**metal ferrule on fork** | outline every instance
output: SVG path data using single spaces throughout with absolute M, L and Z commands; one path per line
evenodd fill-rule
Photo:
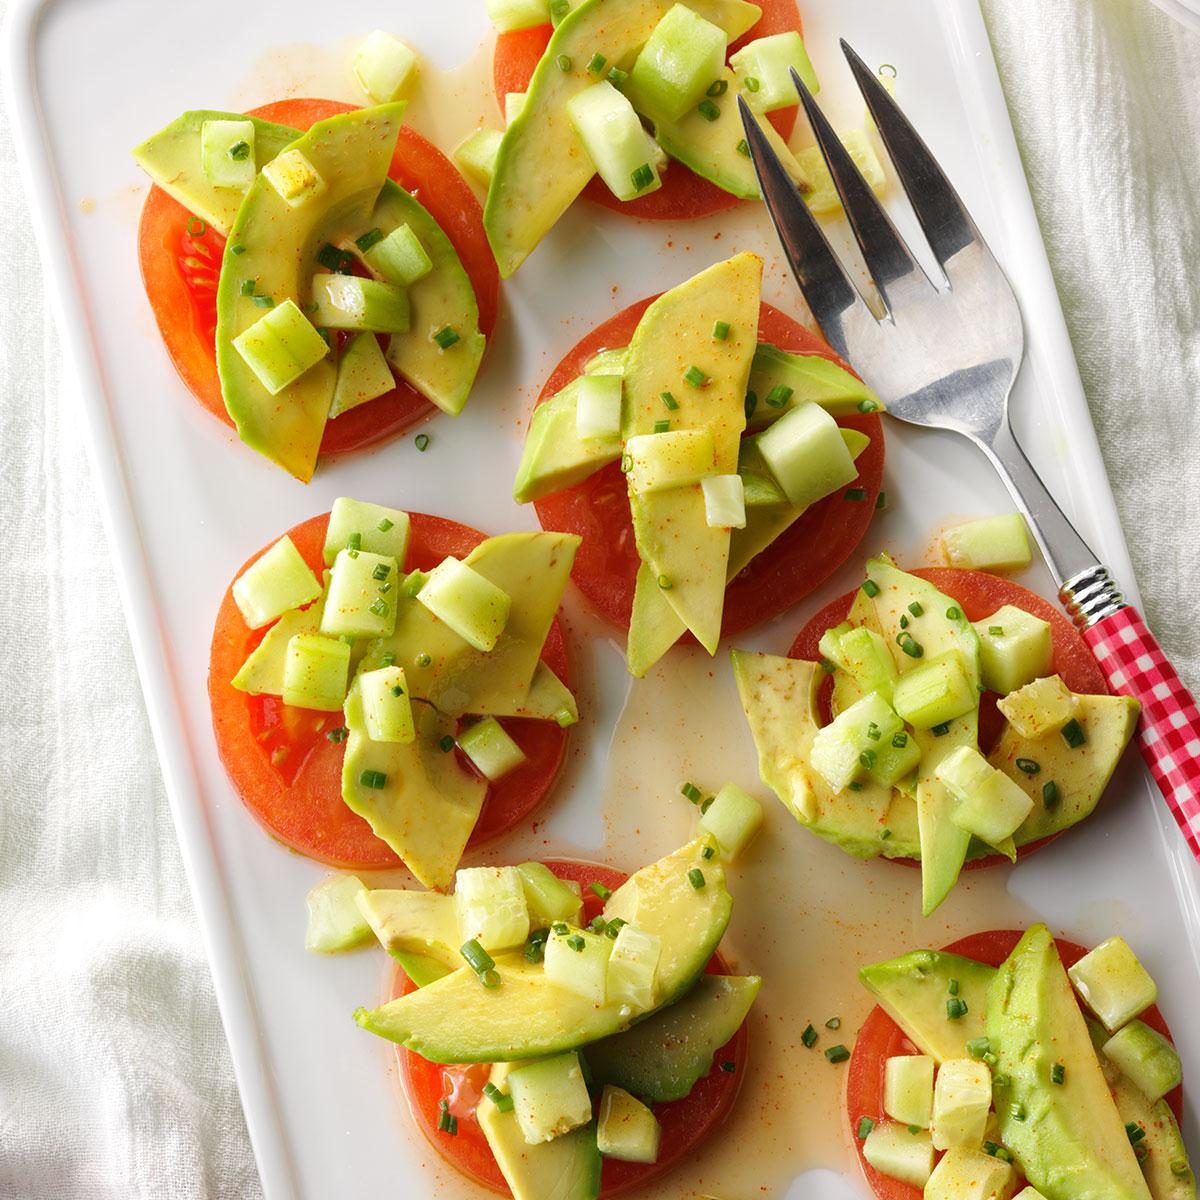
M 1063 583 L 1059 591 L 1060 600 L 1074 624 L 1081 630 L 1088 629 L 1127 606 L 1124 596 L 1104 565 L 1097 564 L 1078 573 Z

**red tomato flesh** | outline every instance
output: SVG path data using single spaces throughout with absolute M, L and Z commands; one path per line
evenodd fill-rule
M 246 695 L 229 682 L 267 630 L 248 631 L 229 589 L 221 603 L 211 647 L 209 693 L 218 752 L 242 801 L 274 837 L 303 855 L 348 870 L 390 868 L 401 865 L 400 859 L 341 798 L 341 772 L 345 746 L 330 741 L 325 734 L 343 724 L 342 715 L 287 707 L 276 697 Z M 523 823 L 544 801 L 554 785 L 565 758 L 569 732 L 552 722 L 504 717 L 500 722 L 527 755 L 527 762 L 488 787 L 482 812 L 468 845 L 478 845 Z M 449 520 L 413 512 L 411 539 L 404 570 L 430 570 L 449 555 L 464 557 L 486 537 L 482 532 Z M 287 532 L 318 577 L 323 568 L 322 554 L 329 514 L 310 519 Z M 554 620 L 541 657 L 569 686 L 569 664 L 562 626 Z M 260 556 L 258 552 L 238 571 L 238 575 Z M 459 757 L 464 770 L 472 770 L 466 758 Z
M 398 1045 L 397 1059 L 412 1113 L 421 1132 L 451 1165 L 479 1184 L 503 1195 L 510 1193 L 474 1114 L 490 1069 L 488 1065 L 472 1066 L 434 1064 Z M 601 1198 L 614 1197 L 645 1186 L 671 1169 L 716 1133 L 734 1104 L 745 1069 L 749 1038 L 745 1023 L 714 1057 L 714 1070 L 698 1081 L 686 1099 L 652 1106 L 662 1130 L 659 1158 L 655 1164 L 640 1164 L 604 1159 Z M 628 876 L 614 869 L 571 860 L 547 860 L 546 864 L 559 878 L 577 881 L 583 889 L 585 923 L 600 913 L 604 903 L 588 890 L 591 883 L 599 883 L 614 891 Z M 440 1133 L 437 1127 L 443 1098 L 458 1121 L 457 1136 Z M 393 997 L 415 991 L 415 986 L 398 966 L 393 983 Z M 706 970 L 713 975 L 730 973 L 719 953 L 712 957 Z M 721 1069 L 722 1062 L 736 1064 L 732 1072 Z
M 789 529 L 733 579 L 727 588 L 722 636 L 730 636 L 774 618 L 818 588 L 850 557 L 870 526 L 882 482 L 885 453 L 882 421 L 876 413 L 838 419 L 838 425 L 868 434 L 872 442 L 857 460 L 861 475 L 852 486 L 867 493 L 861 501 L 847 501 L 841 491 L 813 505 Z M 595 609 L 614 626 L 628 631 L 639 560 L 635 542 L 625 477 L 613 462 L 579 484 L 534 502 L 543 528 L 578 533 L 583 539 L 574 564 L 573 579 Z M 640 319 L 655 297 L 637 302 L 595 329 L 575 346 L 549 376 L 538 402 L 545 402 L 581 373 L 587 362 L 603 349 L 627 346 Z M 759 339 L 796 353 L 820 356 L 846 366 L 824 341 L 778 309 L 763 302 L 760 314 Z
M 846 1099 L 846 1112 L 865 1178 L 879 1200 L 921 1200 L 922 1190 L 877 1172 L 863 1157 L 863 1143 L 857 1136 L 858 1121 L 865 1116 L 879 1123 L 885 1120 L 883 1101 L 885 1063 L 889 1057 L 921 1053 L 881 1008 L 876 1007 L 869 1014 L 858 1035 L 848 1073 Z M 994 930 L 966 937 L 943 948 L 951 952 L 997 968 L 1005 961 L 1023 934 L 1018 930 Z M 1086 948 L 1066 939 L 1055 939 L 1064 966 L 1068 969 L 1087 953 Z M 1170 1040 L 1172 1035 L 1156 1005 L 1140 1016 L 1142 1020 Z M 1183 1098 L 1181 1085 L 1166 1097 L 1177 1119 L 1181 1119 Z
M 660 189 L 631 201 L 619 201 L 599 177 L 594 177 L 583 191 L 587 199 L 613 211 L 645 220 L 674 221 L 697 219 L 727 211 L 744 202 L 677 162 L 669 162 L 662 173 L 663 185 Z M 549 24 L 498 35 L 493 64 L 494 85 L 501 112 L 508 93 L 525 91 L 553 33 L 553 27 Z M 733 54 L 749 41 L 782 32 L 803 32 L 802 22 L 795 0 L 756 0 L 764 15 L 753 29 L 728 48 Z M 799 108 L 792 106 L 770 114 L 769 119 L 785 140 L 790 138 Z M 731 95 L 724 102 L 734 102 Z
M 187 387 L 210 413 L 232 426 L 222 398 L 215 357 L 216 294 L 225 240 L 158 187 L 152 187 L 144 207 L 139 229 L 139 261 L 146 291 L 169 356 Z M 481 330 L 490 337 L 498 311 L 499 275 L 483 230 L 481 208 L 469 187 L 446 157 L 418 133 L 402 126 L 390 176 L 420 200 L 453 243 L 473 284 L 479 306 Z M 399 379 L 394 390 L 327 422 L 320 453 L 326 457 L 359 450 L 394 437 L 433 411 L 433 406 L 407 383 Z M 354 106 L 326 100 L 288 99 L 252 109 L 250 115 L 305 131 L 318 121 L 353 110 Z
M 1013 605 L 1051 624 L 1053 652 L 1052 669 L 1071 691 L 1088 694 L 1109 694 L 1108 684 L 1086 642 L 1065 615 L 1046 599 L 1013 581 L 980 571 L 946 567 L 916 568 L 910 573 L 928 581 L 957 602 L 972 623 L 986 618 L 1005 605 Z M 791 658 L 812 661 L 820 661 L 819 641 L 825 632 L 845 620 L 856 593 L 851 592 L 829 603 L 812 617 L 797 636 L 788 653 Z M 985 754 L 994 746 L 1005 720 L 996 708 L 997 696 L 989 691 L 982 696 L 980 711 L 980 747 Z M 831 721 L 832 679 L 823 682 L 819 697 L 821 722 Z M 992 855 L 968 861 L 964 869 L 971 870 L 1009 863 L 1003 855 Z M 1062 835 L 1056 834 L 1018 848 L 1018 858 L 1023 858 Z M 919 860 L 896 858 L 887 861 L 919 868 Z

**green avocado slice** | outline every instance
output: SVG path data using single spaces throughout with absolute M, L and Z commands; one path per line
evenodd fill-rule
M 997 1055 L 995 1097 L 1001 1140 L 1013 1153 L 1029 1182 L 1045 1195 L 1078 1200 L 1150 1200 L 1151 1195 L 1097 1057 L 1085 1021 L 1049 930 L 1040 923 L 1027 930 L 988 988 L 987 1034 L 992 1052 Z M 1046 1086 L 1056 1063 L 1065 1067 L 1062 1085 Z
M 594 1121 L 549 1141 L 532 1145 L 526 1142 L 514 1111 L 503 1112 L 486 1096 L 480 1099 L 475 1115 L 514 1200 L 595 1200 L 600 1193 L 602 1160 L 597 1143 L 597 1127 Z
M 415 599 L 402 595 L 398 598 L 396 628 L 392 636 L 371 642 L 363 669 L 381 666 L 385 654 L 405 669 L 410 695 L 430 702 L 445 714 L 542 715 L 527 710 L 548 703 L 556 690 L 552 681 L 539 676 L 537 693 L 532 692 L 542 648 L 560 604 L 580 540 L 578 536 L 548 531 L 513 533 L 486 539 L 462 560 L 511 597 L 509 620 L 493 651 L 484 654 L 473 647 Z
M 711 1070 L 714 1056 L 741 1027 L 761 987 L 761 977 L 738 977 L 706 974 L 684 998 L 627 1030 L 589 1045 L 584 1052 L 595 1084 L 619 1086 L 648 1103 L 670 1102 L 688 1096 L 696 1082 Z
M 396 1042 L 436 1063 L 508 1062 L 567 1052 L 630 1026 L 629 1007 L 619 1003 L 599 1005 L 548 980 L 541 964 L 529 963 L 520 951 L 496 957 L 501 986 L 485 989 L 469 966 L 369 1012 L 361 1009 L 354 1016 L 361 1028 Z M 707 840 L 699 839 L 636 873 L 611 895 L 603 913 L 608 921 L 619 917 L 663 941 L 658 976 L 660 1008 L 672 1004 L 691 989 L 723 936 L 733 908 L 720 861 L 702 857 Z M 694 888 L 687 875 L 695 868 L 704 872 L 705 887 Z
M 368 738 L 358 688 L 352 687 L 345 710 L 348 733 L 342 775 L 342 797 L 347 806 L 369 823 L 374 833 L 391 847 L 425 888 L 445 889 L 453 882 L 455 871 L 481 811 L 488 785 L 481 777 L 463 771 L 454 755 L 441 749 L 442 739 L 455 736 L 457 722 L 416 699 L 412 703 L 416 737 L 412 743 L 383 743 Z M 383 775 L 384 785 L 376 787 L 363 780 L 376 781 Z
M 278 304 L 289 298 L 303 307 L 309 300 L 308 290 L 322 246 L 367 228 L 391 164 L 404 104 L 393 104 L 343 114 L 318 123 L 292 144 L 314 167 L 326 185 L 323 193 L 296 207 L 289 205 L 261 172 L 248 191 L 230 231 L 218 287 L 216 352 L 223 397 L 243 441 L 306 483 L 312 477 L 336 382 L 336 367 L 328 356 L 275 396 L 269 393 L 233 345 L 234 339 L 262 317 L 264 310 L 255 300 L 262 296 Z M 243 292 L 247 282 L 253 294 Z
M 523 109 L 502 139 L 485 207 L 484 224 L 502 277 L 511 276 L 577 197 L 594 174 L 594 167 L 568 116 L 568 101 L 598 80 L 587 68 L 597 54 L 610 64 L 624 64 L 646 41 L 675 0 L 586 0 L 559 23 L 531 79 Z M 690 0 L 690 8 L 725 30 L 732 42 L 758 22 L 762 10 L 741 0 Z

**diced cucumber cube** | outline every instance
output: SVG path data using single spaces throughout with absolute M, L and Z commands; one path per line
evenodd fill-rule
M 701 832 L 711 834 L 716 840 L 722 855 L 728 861 L 735 859 L 754 837 L 762 823 L 763 809 L 759 801 L 736 785 L 729 782 L 720 789 L 700 817 L 699 828 Z
M 823 658 L 838 668 L 845 670 L 848 664 L 842 650 L 841 644 L 843 637 L 850 633 L 853 627 L 847 620 L 826 630 L 822 635 L 819 641 L 819 650 Z
M 934 1059 L 927 1055 L 905 1055 L 888 1058 L 885 1064 L 884 1097 L 884 1110 L 886 1114 L 903 1125 L 928 1129 L 931 1123 L 934 1088 Z
M 201 127 L 201 154 L 202 168 L 209 182 L 218 187 L 246 191 L 253 182 L 257 174 L 255 147 L 255 124 L 249 120 L 229 120 L 217 119 L 204 121 Z
M 329 345 L 290 297 L 271 309 L 234 339 L 233 346 L 270 394 L 277 395 L 330 353 Z
M 636 495 L 695 485 L 715 471 L 715 445 L 711 429 L 695 430 L 681 430 L 630 437 L 626 443 L 623 462 L 630 491 Z
M 531 1146 L 550 1141 L 592 1121 L 592 1104 L 577 1052 L 571 1052 L 513 1068 L 509 1073 L 506 1081 L 520 1129 L 526 1142 Z
M 526 755 L 498 721 L 493 717 L 488 717 L 472 725 L 458 737 L 458 747 L 488 780 L 494 782 L 522 765 L 526 760 Z
M 657 999 L 655 985 L 658 965 L 661 955 L 661 938 L 645 933 L 631 925 L 623 925 L 613 943 L 607 966 L 607 1002 L 628 1005 L 636 1013 L 648 1012 L 654 1007 Z
M 1064 684 L 1058 674 L 1034 680 L 999 700 L 998 708 L 1021 737 L 1032 739 L 1061 730 L 1075 716 L 1078 709 L 1078 698 Z
M 979 694 L 960 651 L 952 650 L 909 671 L 898 678 L 893 691 L 893 705 L 898 715 L 915 728 L 925 730 L 947 723 L 974 710 L 979 704 Z
M 522 945 L 528 937 L 530 926 L 528 908 L 521 876 L 516 867 L 478 867 L 459 869 L 456 874 L 454 898 L 459 922 L 459 934 L 464 944 L 474 938 L 487 951 L 502 951 Z
M 874 763 L 866 773 L 872 781 L 884 787 L 896 786 L 916 769 L 921 759 L 921 750 L 916 738 L 902 730 L 876 744 L 874 751 Z
M 943 782 L 957 802 L 950 815 L 954 824 L 978 838 L 989 846 L 998 847 L 1016 831 L 1028 816 L 1033 806 L 1033 800 L 1020 786 L 1002 772 L 992 767 L 973 746 L 960 746 L 943 760 L 935 772 L 936 778 Z
M 931 1128 L 934 1147 L 939 1150 L 959 1149 L 978 1150 L 982 1147 L 992 1100 L 992 1077 L 988 1065 L 980 1060 L 965 1058 L 945 1061 L 937 1073 L 934 1091 Z
M 339 358 L 336 384 L 329 415 L 332 419 L 351 409 L 391 392 L 396 387 L 396 380 L 375 335 L 364 332 L 353 337 Z
M 405 954 L 428 956 L 453 969 L 461 964 L 459 927 L 454 897 L 445 894 L 404 889 L 364 889 L 357 897 L 358 907 L 382 947 L 391 955 Z
M 576 432 L 581 439 L 588 440 L 619 438 L 621 432 L 622 380 L 618 375 L 584 375 L 577 380 L 576 423 Z
M 418 59 L 414 51 L 394 35 L 377 29 L 367 37 L 355 55 L 353 69 L 360 85 L 375 104 L 389 104 L 400 98 L 417 69 Z
M 367 265 L 387 282 L 398 287 L 407 287 L 429 274 L 433 268 L 432 260 L 419 239 L 408 224 L 402 224 L 385 237 L 367 249 L 363 254 Z
M 249 629 L 258 629 L 275 620 L 287 611 L 303 607 L 319 597 L 322 592 L 322 586 L 290 538 L 285 535 L 247 568 L 232 586 L 232 596 Z
M 871 693 L 847 709 L 814 736 L 810 750 L 810 764 L 835 791 L 843 791 L 853 782 L 866 775 L 878 761 L 879 751 L 890 743 L 897 734 L 903 732 L 903 722 L 880 695 Z
M 812 184 L 811 190 L 804 194 L 804 200 L 815 215 L 828 215 L 841 211 L 840 199 L 819 147 L 811 146 L 795 151 L 795 157 L 803 174 Z M 887 176 L 868 134 L 862 129 L 850 129 L 839 134 L 840 139 L 871 189 L 879 197 L 887 192 Z
M 597 1136 L 598 1149 L 606 1157 L 623 1161 L 649 1164 L 657 1161 L 662 1131 L 654 1114 L 647 1106 L 623 1089 L 606 1084 L 601 1095 Z
M 638 108 L 649 117 L 676 122 L 702 101 L 708 89 L 724 72 L 727 43 L 725 31 L 683 4 L 675 4 L 662 18 L 639 54 L 632 68 L 627 87 Z
M 306 900 L 308 914 L 305 941 L 305 949 L 312 953 L 331 954 L 357 948 L 372 938 L 372 930 L 358 908 L 356 897 L 365 887 L 354 875 L 331 875 L 309 891 Z
M 520 874 L 532 926 L 545 927 L 557 922 L 578 923 L 582 906 L 581 891 L 577 882 L 560 880 L 548 867 L 541 863 L 531 862 L 519 865 L 517 869 Z
M 942 545 L 951 564 L 957 567 L 982 570 L 1014 570 L 1029 566 L 1032 558 L 1025 519 L 1019 512 L 964 523 L 944 531 L 941 536 Z
M 511 125 L 522 113 L 526 105 L 528 92 L 516 92 L 514 93 L 506 93 L 504 107 L 506 125 Z
M 859 475 L 854 460 L 833 417 L 819 405 L 809 403 L 793 408 L 754 439 L 762 456 L 790 503 L 796 507 L 804 508 L 852 483 Z
M 1157 1101 L 1180 1084 L 1182 1077 L 1181 1061 L 1177 1051 L 1167 1039 L 1140 1020 L 1133 1020 L 1122 1028 L 1102 1046 L 1102 1053 L 1151 1101 Z
M 737 77 L 739 86 L 753 111 L 765 113 L 799 104 L 799 97 L 789 74 L 794 68 L 810 92 L 816 95 L 820 86 L 802 37 L 798 32 L 790 31 L 756 39 L 731 56 L 729 62 Z
M 746 514 L 745 493 L 742 477 L 737 474 L 708 476 L 701 481 L 706 510 L 706 523 L 711 528 L 745 529 L 746 525 Z
M 327 184 L 313 165 L 299 149 L 291 148 L 283 151 L 262 168 L 262 173 L 277 193 L 292 207 L 301 207 L 327 190 Z
M 657 169 L 663 155 L 643 126 L 632 104 L 605 79 L 573 95 L 567 105 L 569 118 L 587 153 L 604 182 L 619 200 L 626 201 L 658 189 L 662 183 Z
M 840 649 L 843 661 L 838 664 L 854 681 L 861 695 L 876 691 L 891 704 L 894 699 L 895 687 L 899 677 L 895 662 L 882 637 L 873 630 L 865 627 L 850 629 L 840 640 Z
M 368 738 L 373 741 L 391 743 L 411 743 L 415 738 L 415 728 L 411 700 L 404 669 L 397 665 L 362 672 L 358 677 L 364 718 Z
M 1106 940 L 1077 962 L 1068 972 L 1075 990 L 1111 1035 L 1157 1001 L 1157 985 L 1125 940 L 1118 935 Z
M 312 280 L 312 299 L 315 306 L 313 318 L 316 325 L 323 328 L 388 333 L 405 333 L 411 328 L 411 313 L 408 293 L 404 289 L 376 280 L 338 274 L 318 274 Z
M 934 1151 L 930 1135 L 926 1130 L 914 1131 L 904 1124 L 884 1123 L 874 1126 L 863 1143 L 863 1155 L 874 1169 L 887 1176 L 918 1188 L 924 1187 L 934 1169 Z
M 398 569 L 395 557 L 351 549 L 338 551 L 333 563 L 320 630 L 322 634 L 345 638 L 388 637 L 394 632 L 396 617 L 395 597 L 398 590 Z M 382 590 L 386 584 L 392 585 L 386 592 Z
M 447 557 L 428 576 L 416 597 L 425 607 L 477 650 L 486 654 L 494 649 L 507 623 L 511 608 L 511 596 L 468 565 L 453 557 Z
M 988 617 L 973 624 L 979 636 L 982 684 L 989 690 L 1006 696 L 1033 680 L 1049 675 L 1053 657 L 1052 629 L 1048 623 L 1013 605 L 1006 605 Z
M 559 925 L 553 928 L 545 947 L 544 965 L 547 978 L 556 984 L 599 1005 L 607 1003 L 607 968 L 614 941 L 606 936 L 568 926 Z
M 488 17 L 499 32 L 508 32 L 550 23 L 550 0 L 484 0 Z
M 479 128 L 462 141 L 454 151 L 454 159 L 464 174 L 486 188 L 490 186 L 503 136 L 502 131 L 488 128 Z
M 282 698 L 285 705 L 328 712 L 340 711 L 345 701 L 349 679 L 350 645 L 344 641 L 315 634 L 300 634 L 292 637 L 288 644 L 284 670 Z
M 952 1149 L 942 1156 L 926 1184 L 923 1200 L 999 1200 L 1010 1195 L 1015 1188 L 1016 1173 L 1009 1162 L 987 1154 L 978 1149 Z
M 942 783 L 959 799 L 968 796 L 981 787 L 995 770 L 983 755 L 973 746 L 961 746 L 942 760 L 935 773 L 938 780 Z
M 408 513 L 397 509 L 340 496 L 333 502 L 323 552 L 325 564 L 331 566 L 340 550 L 352 549 L 390 558 L 402 566 L 406 560 L 410 536 L 411 521 Z

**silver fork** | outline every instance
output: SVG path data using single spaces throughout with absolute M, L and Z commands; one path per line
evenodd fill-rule
M 1025 352 L 1020 308 L 1008 280 L 934 156 L 877 77 L 843 39 L 841 45 L 909 201 L 944 277 L 935 283 L 920 266 L 796 72 L 794 82 L 885 311 L 878 318 L 856 288 L 742 98 L 739 103 L 748 144 L 766 204 L 799 287 L 828 341 L 883 398 L 890 416 L 910 424 L 957 431 L 973 441 L 989 457 L 1026 519 L 1058 584 L 1060 600 L 1091 647 L 1113 690 L 1136 697 L 1143 705 L 1138 737 L 1142 753 L 1194 855 L 1200 860 L 1200 711 L 1147 627 L 1050 494 L 1013 434 L 1007 404 Z

